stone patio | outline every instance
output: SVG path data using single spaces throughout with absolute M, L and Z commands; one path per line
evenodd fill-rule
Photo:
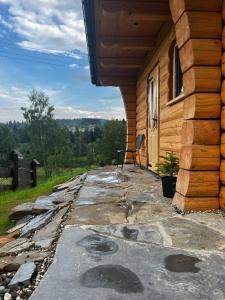
M 149 172 L 132 166 L 126 166 L 123 170 L 112 167 L 103 168 L 89 172 L 85 182 L 74 202 L 74 207 L 60 240 L 56 252 L 54 261 L 30 299 L 34 300 L 107 299 L 113 300 L 126 299 L 135 299 L 139 300 L 150 299 L 156 300 L 161 299 L 211 299 L 219 300 L 225 299 L 225 219 L 222 212 L 214 213 L 195 213 L 183 216 L 177 213 L 171 205 L 171 200 L 162 196 L 160 179 Z

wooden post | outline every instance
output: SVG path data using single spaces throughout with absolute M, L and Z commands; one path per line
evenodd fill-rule
M 31 186 L 34 187 L 38 186 L 37 185 L 37 167 L 39 164 L 39 162 L 35 159 L 33 159 L 31 163 L 31 172 L 32 170 L 31 174 L 31 178 L 32 182 Z
M 12 185 L 12 189 L 15 190 L 18 188 L 19 188 L 19 160 L 23 159 L 23 158 L 22 154 L 15 150 L 13 152 L 12 150 L 11 156 L 13 163 L 12 175 L 13 175 Z

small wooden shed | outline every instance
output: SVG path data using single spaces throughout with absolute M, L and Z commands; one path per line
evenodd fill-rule
M 83 0 L 83 6 L 90 61 L 91 76 L 93 84 L 100 86 L 116 86 L 120 88 L 124 103 L 127 119 L 127 146 L 133 148 L 137 134 L 145 134 L 145 141 L 141 151 L 141 164 L 153 170 L 163 154 L 168 151 L 175 151 L 180 159 L 180 170 L 178 175 L 177 190 L 173 203 L 180 209 L 184 211 L 199 211 L 215 209 L 225 206 L 225 159 L 225 134 L 221 133 L 225 128 L 225 97 L 225 82 L 222 83 L 222 73 L 225 77 L 225 64 L 221 66 L 221 62 L 225 61 L 222 49 L 225 45 L 225 29 L 223 32 L 223 20 L 225 20 L 225 3 L 221 0 Z M 127 163 L 132 162 L 129 154 L 126 158 Z

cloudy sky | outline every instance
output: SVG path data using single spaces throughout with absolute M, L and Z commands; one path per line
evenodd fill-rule
M 72 118 L 87 117 L 108 118 L 124 118 L 124 110 L 122 100 L 118 89 L 114 88 L 105 88 L 93 86 L 90 82 L 88 59 L 81 6 L 81 0 L 0 0 L 0 122 L 6 122 L 10 120 L 22 120 L 22 114 L 19 107 L 28 105 L 27 95 L 31 89 L 39 89 L 45 91 L 49 95 L 51 104 L 56 107 L 55 117 L 60 118 Z

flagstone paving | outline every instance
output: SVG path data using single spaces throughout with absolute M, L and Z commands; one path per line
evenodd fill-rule
M 195 213 L 183 216 L 178 214 L 171 205 L 171 200 L 162 196 L 160 179 L 149 172 L 129 166 L 123 169 L 111 167 L 103 168 L 90 172 L 78 196 L 74 201 L 74 206 L 58 244 L 54 260 L 41 282 L 30 298 L 32 300 L 72 300 L 88 299 L 98 300 L 149 299 L 156 300 L 167 299 L 176 300 L 209 299 L 216 300 L 225 299 L 225 219 L 222 213 Z

